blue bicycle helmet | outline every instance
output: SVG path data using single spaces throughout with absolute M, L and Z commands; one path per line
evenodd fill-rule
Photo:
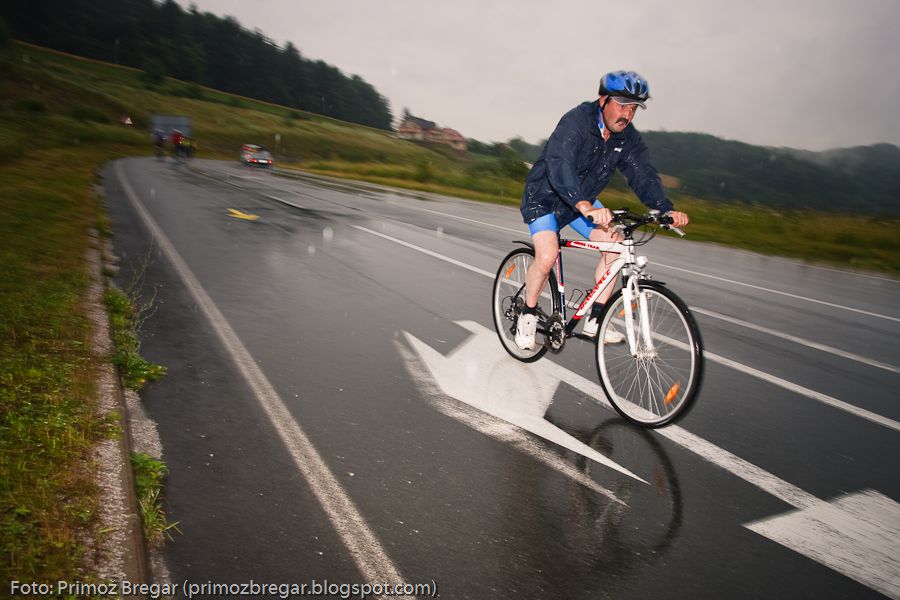
M 612 97 L 618 102 L 624 104 L 636 104 L 646 109 L 644 102 L 649 99 L 649 85 L 643 77 L 634 71 L 616 71 L 605 74 L 600 81 L 598 95 Z

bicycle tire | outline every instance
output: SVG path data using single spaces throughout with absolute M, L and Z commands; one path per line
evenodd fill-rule
M 495 329 L 505 350 L 516 359 L 523 362 L 532 362 L 541 358 L 549 348 L 542 341 L 540 322 L 534 350 L 521 350 L 514 341 L 517 313 L 512 305 L 517 296 L 524 302 L 524 287 L 527 268 L 534 262 L 534 250 L 528 246 L 511 251 L 500 263 L 492 288 L 492 313 Z M 551 270 L 548 282 L 550 289 L 549 300 L 544 294 L 539 298 L 538 307 L 546 314 L 553 314 L 560 311 L 555 273 Z
M 602 344 L 606 330 L 613 325 L 624 327 L 623 319 L 624 311 L 622 290 L 617 291 L 606 304 L 600 323 L 596 353 L 598 374 L 603 388 L 616 411 L 626 419 L 643 427 L 655 428 L 669 424 L 684 416 L 692 406 L 700 389 L 704 367 L 702 342 L 696 321 L 685 303 L 672 291 L 660 283 L 642 280 L 638 285 L 639 292 L 646 294 L 651 334 L 654 345 L 652 352 L 647 350 L 642 340 L 639 310 L 634 310 L 637 345 L 637 357 L 631 354 L 629 344 Z

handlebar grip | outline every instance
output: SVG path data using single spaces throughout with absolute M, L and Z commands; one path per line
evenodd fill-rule
M 661 226 L 665 229 L 672 231 L 679 235 L 679 236 L 684 237 L 686 234 L 683 230 L 670 224 L 665 224 Z

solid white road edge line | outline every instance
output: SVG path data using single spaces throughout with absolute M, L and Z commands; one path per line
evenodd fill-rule
M 888 418 L 855 406 L 822 393 L 788 381 L 734 361 L 706 351 L 703 355 L 709 360 L 729 367 L 806 397 L 868 420 L 872 422 L 895 430 L 900 431 L 900 423 Z M 495 274 L 438 253 L 385 234 L 357 225 L 352 226 L 357 229 L 444 261 L 484 276 L 493 279 Z
M 210 297 L 205 291 L 188 266 L 149 213 L 126 179 L 120 162 L 116 162 L 115 170 L 123 189 L 140 217 L 208 320 L 269 418 L 344 544 L 365 578 L 371 583 L 390 582 L 401 583 L 405 580 L 340 483 L 325 463 L 303 430 L 294 419 L 274 388 Z

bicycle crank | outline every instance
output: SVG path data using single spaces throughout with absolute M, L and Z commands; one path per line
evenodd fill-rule
M 567 337 L 564 323 L 560 314 L 554 314 L 548 318 L 546 325 L 545 344 L 549 350 L 555 353 L 561 352 L 564 347 Z

